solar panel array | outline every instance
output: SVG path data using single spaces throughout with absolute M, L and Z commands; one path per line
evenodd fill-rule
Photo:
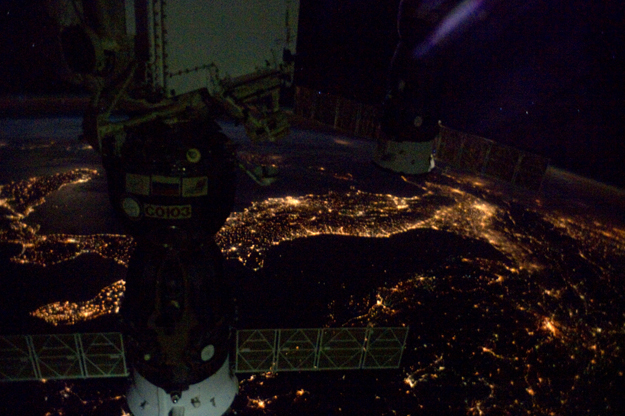
M 121 333 L 85 333 L 81 334 L 16 335 L 8 336 L 0 336 L 0 381 L 52 380 L 57 379 L 123 377 L 128 375 Z
M 475 173 L 511 184 L 517 187 L 535 191 L 540 190 L 547 169 L 549 165 L 549 159 L 542 156 L 498 143 L 492 140 L 462 132 L 443 126 L 436 143 L 436 160 L 461 170 Z
M 235 372 L 313 371 L 331 370 L 399 368 L 408 332 L 408 327 L 394 328 L 332 328 L 239 330 L 236 335 Z M 17 381 L 125 377 L 129 374 L 126 360 L 122 333 L 91 333 L 0 336 L 0 382 Z
M 489 139 L 459 131 L 443 126 L 436 141 L 436 160 L 454 168 L 497 179 L 520 188 L 536 191 L 540 190 L 549 163 L 549 159 L 539 155 L 501 144 Z M 378 107 L 361 103 L 342 97 L 317 91 L 303 87 L 296 87 L 296 115 L 333 127 L 338 131 L 356 136 L 376 139 L 380 138 L 380 111 Z
M 408 332 L 408 327 L 398 327 L 396 328 L 339 328 L 242 330 L 237 332 L 237 341 L 236 372 L 316 371 L 331 370 L 399 368 Z

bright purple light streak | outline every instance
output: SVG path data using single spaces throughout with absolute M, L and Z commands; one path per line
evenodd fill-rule
M 458 29 L 461 25 L 477 15 L 477 11 L 485 0 L 465 0 L 444 17 L 439 25 L 427 39 L 416 48 L 414 54 L 417 58 L 422 57 L 433 47 L 449 36 L 453 32 Z

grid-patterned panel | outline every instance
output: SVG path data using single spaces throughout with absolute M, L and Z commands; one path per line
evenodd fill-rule
M 399 368 L 408 332 L 407 326 L 397 328 L 334 328 L 241 330 L 237 332 L 236 372 L 287 371 L 309 371 L 332 370 Z
M 514 185 L 518 187 L 533 190 L 539 190 L 541 186 L 546 171 L 549 165 L 549 159 L 539 155 L 523 151 L 512 147 L 499 144 L 491 140 L 450 129 L 442 126 L 440 135 L 437 140 L 437 147 L 436 160 L 446 163 L 453 167 L 494 178 Z
M 407 328 L 403 331 L 393 328 L 371 328 L 368 332 L 367 337 L 368 337 L 364 360 L 362 368 L 371 369 L 395 368 L 399 366 L 407 337 Z
M 28 340 L 25 336 L 4 336 L 0 337 L 0 381 L 16 381 L 37 379 L 34 363 L 31 357 L 31 351 Z
M 305 371 L 398 368 L 405 345 L 408 327 L 395 328 L 326 328 L 239 330 L 236 336 L 236 372 L 291 371 Z M 122 335 L 118 333 L 87 333 L 79 334 L 23 335 L 0 336 L 0 381 L 26 381 L 30 380 L 120 377 L 128 376 Z
M 243 330 L 237 331 L 236 368 L 236 372 L 259 372 L 271 370 L 276 360 L 275 349 L 275 345 L 277 337 L 277 331 L 273 329 L 265 329 L 263 330 Z
M 123 377 L 128 375 L 126 364 L 122 337 L 120 333 L 87 333 L 83 334 L 16 335 L 10 336 L 0 336 L 0 381 L 19 381 L 49 379 L 61 379 L 107 377 Z

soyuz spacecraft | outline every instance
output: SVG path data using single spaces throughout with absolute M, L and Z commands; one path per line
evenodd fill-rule
M 399 6 L 397 26 L 399 40 L 392 59 L 389 72 L 388 91 L 383 103 L 381 121 L 381 135 L 372 161 L 379 166 L 396 172 L 416 175 L 428 173 L 434 168 L 433 150 L 435 140 L 439 133 L 441 106 L 445 81 L 445 70 L 446 60 L 449 54 L 445 44 L 451 33 L 468 18 L 461 13 L 466 2 L 459 5 L 457 0 L 402 0 Z
M 57 64 L 67 80 L 88 87 L 92 98 L 83 120 L 84 139 L 101 153 L 111 202 L 126 230 L 138 242 L 129 264 L 126 290 L 121 311 L 127 355 L 133 374 L 127 400 L 133 415 L 221 415 L 228 410 L 239 388 L 231 366 L 233 299 L 222 269 L 222 256 L 213 239 L 231 212 L 234 201 L 236 169 L 241 167 L 260 184 L 271 180 L 262 168 L 253 172 L 237 161 L 235 150 L 214 119 L 226 115 L 244 124 L 248 136 L 257 141 L 276 141 L 288 133 L 288 122 L 279 105 L 280 87 L 292 81 L 299 1 L 265 0 L 257 2 L 203 1 L 169 2 L 164 0 L 86 1 L 48 1 L 48 11 L 58 26 L 60 52 Z
M 234 203 L 236 170 L 241 168 L 260 184 L 272 182 L 271 171 L 262 167 L 248 168 L 237 160 L 235 150 L 214 119 L 226 115 L 243 124 L 252 141 L 276 141 L 288 133 L 288 120 L 279 107 L 280 89 L 292 82 L 299 7 L 299 0 L 264 0 L 256 2 L 136 0 L 47 0 L 48 11 L 58 28 L 57 66 L 67 81 L 82 85 L 91 91 L 91 101 L 83 119 L 84 140 L 101 153 L 111 202 L 122 224 L 137 243 L 129 265 L 121 314 L 132 377 L 127 399 L 133 415 L 220 415 L 227 412 L 239 388 L 233 369 L 233 304 L 228 281 L 223 275 L 222 256 L 213 238 L 229 216 Z M 423 173 L 430 170 L 435 111 L 407 115 L 413 129 L 420 130 L 409 138 L 401 136 L 401 119 L 392 116 L 403 101 L 389 96 L 385 121 L 386 140 L 382 141 L 373 161 L 383 167 L 404 173 Z M 395 77 L 394 97 L 405 96 L 406 80 Z M 397 50 L 395 67 L 401 72 L 401 50 Z

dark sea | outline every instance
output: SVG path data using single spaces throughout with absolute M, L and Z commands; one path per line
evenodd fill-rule
M 223 130 L 237 145 L 242 162 L 272 164 L 280 168 L 280 180 L 262 189 L 240 172 L 234 212 L 215 238 L 226 259 L 226 273 L 236 287 L 238 329 L 331 327 L 410 326 L 400 369 L 239 374 L 240 391 L 232 407 L 234 415 L 625 415 L 625 301 L 625 192 L 551 167 L 540 192 L 530 193 L 489 179 L 439 166 L 426 178 L 405 177 L 378 169 L 370 162 L 375 143 L 333 133 L 295 128 L 283 143 L 260 146 L 247 143 L 242 128 L 223 122 Z M 101 291 L 124 279 L 132 246 L 109 206 L 104 174 L 98 154 L 79 141 L 80 118 L 0 119 L 0 312 L 0 331 L 4 334 L 117 331 L 114 300 L 108 305 Z M 125 402 L 126 379 L 0 383 L 1 415 L 122 415 L 128 411 Z M 67 317 L 62 311 L 92 311 L 98 305 L 103 312 L 81 318 L 78 313 Z

